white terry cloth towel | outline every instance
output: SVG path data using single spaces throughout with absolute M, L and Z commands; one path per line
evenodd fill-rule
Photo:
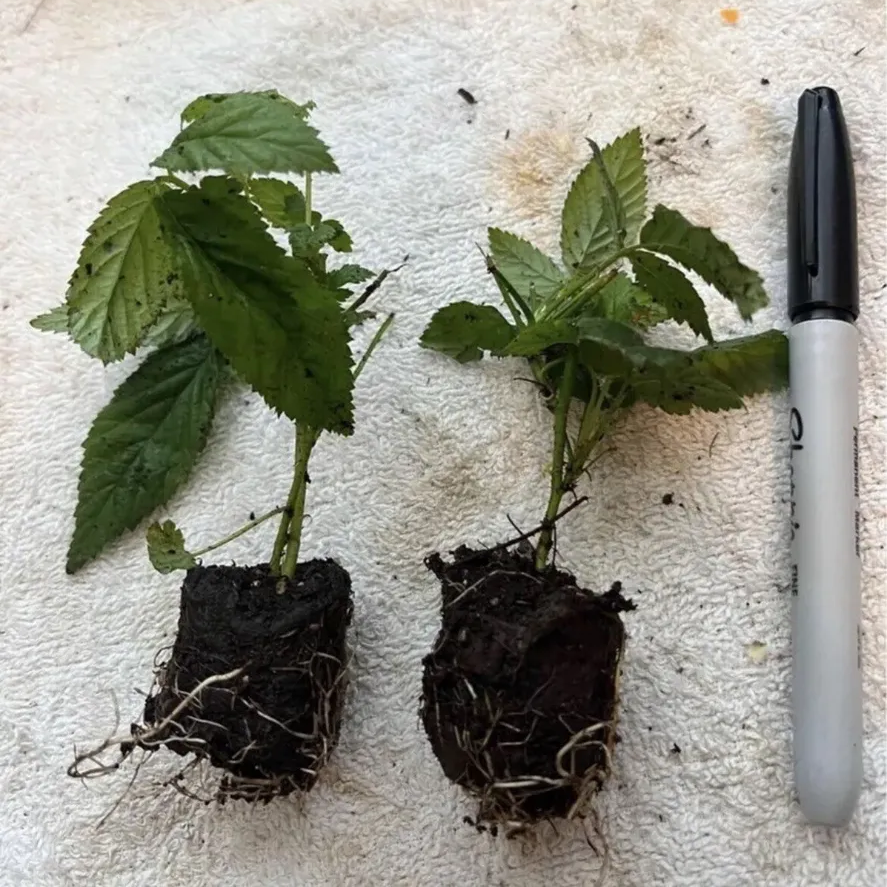
M 0 560 L 0 886 L 5 887 L 368 887 L 573 887 L 603 882 L 614 887 L 875 887 L 885 879 L 885 334 L 885 13 L 875 0 L 739 0 L 736 21 L 713 0 L 367 0 L 363 2 L 258 0 L 3 0 L 0 12 L 0 306 L 1 555 Z M 851 130 L 859 193 L 862 371 L 861 429 L 865 782 L 858 812 L 848 829 L 833 834 L 804 824 L 794 799 L 790 766 L 787 397 L 757 397 L 746 411 L 676 418 L 638 408 L 582 490 L 591 500 L 566 518 L 559 537 L 560 562 L 585 586 L 602 592 L 619 579 L 638 609 L 629 615 L 616 770 L 595 805 L 609 854 L 606 872 L 579 824 L 544 825 L 524 839 L 492 838 L 463 823 L 476 805 L 444 778 L 418 723 L 421 663 L 438 630 L 439 588 L 422 558 L 467 543 L 493 544 L 537 523 L 544 507 L 551 432 L 547 414 L 515 361 L 461 365 L 419 348 L 416 341 L 435 308 L 460 298 L 499 301 L 478 249 L 490 224 L 516 231 L 556 253 L 559 209 L 571 179 L 588 157 L 587 135 L 602 144 L 637 125 L 650 137 L 650 194 L 724 237 L 764 278 L 773 303 L 752 328 L 785 327 L 785 184 L 798 94 L 822 82 L 839 90 Z M 138 717 L 156 653 L 175 635 L 180 574 L 159 576 L 145 558 L 144 525 L 72 578 L 64 573 L 83 437 L 134 360 L 104 368 L 62 337 L 36 332 L 27 322 L 62 299 L 87 226 L 108 198 L 141 176 L 178 130 L 178 112 L 199 93 L 272 88 L 298 101 L 316 100 L 314 119 L 343 172 L 316 180 L 315 205 L 342 221 L 355 238 L 354 260 L 378 269 L 412 257 L 379 296 L 397 321 L 359 382 L 355 436 L 322 439 L 312 463 L 304 557 L 335 556 L 352 574 L 355 592 L 355 675 L 340 746 L 314 792 L 264 805 L 201 805 L 161 786 L 183 763 L 172 754 L 154 755 L 127 792 L 133 769 L 84 784 L 65 775 L 74 748 L 99 740 L 114 728 L 116 700 L 123 726 Z M 197 471 L 163 512 L 204 545 L 285 497 L 291 474 L 292 430 L 247 390 L 225 401 Z M 267 561 L 274 530 L 270 523 L 219 553 L 218 563 Z M 705 289 L 716 337 L 744 332 L 734 308 Z

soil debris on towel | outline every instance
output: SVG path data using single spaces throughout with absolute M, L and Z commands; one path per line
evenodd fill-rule
M 584 806 L 610 772 L 610 754 L 615 743 L 619 670 L 625 635 L 620 613 L 634 608 L 617 583 L 604 595 L 580 588 L 570 574 L 550 567 L 538 572 L 531 557 L 522 552 L 497 549 L 476 551 L 462 546 L 447 563 L 437 553 L 426 559 L 429 568 L 442 584 L 442 626 L 434 648 L 424 659 L 421 717 L 434 752 L 446 776 L 478 798 L 479 808 L 475 824 L 500 824 L 512 832 L 544 817 L 581 815 Z
M 477 101 L 473 94 L 466 89 L 460 87 L 457 91 L 458 95 L 467 103 L 470 105 L 475 105 Z

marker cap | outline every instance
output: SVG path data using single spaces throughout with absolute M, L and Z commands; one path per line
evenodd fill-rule
M 798 113 L 792 148 L 788 190 L 788 309 L 791 320 L 801 320 L 808 316 L 827 316 L 854 321 L 859 314 L 856 200 L 854 173 L 847 129 L 838 93 L 827 86 L 803 91 L 798 101 Z

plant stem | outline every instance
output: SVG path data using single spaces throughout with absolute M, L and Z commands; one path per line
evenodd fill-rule
M 293 578 L 298 563 L 308 478 L 307 468 L 311 453 L 318 438 L 317 432 L 310 428 L 296 428 L 296 440 L 294 474 L 292 508 L 289 525 L 284 559 L 281 574 L 289 578 Z
M 310 226 L 312 223 L 312 177 L 310 172 L 305 172 L 305 223 Z
M 192 553 L 195 558 L 204 555 L 225 545 L 258 526 L 273 517 L 284 511 L 285 507 L 278 507 L 265 514 L 252 520 L 237 530 L 217 542 L 212 544 Z
M 564 471 L 564 487 L 568 489 L 576 482 L 583 471 L 595 447 L 599 442 L 603 434 L 603 426 L 601 412 L 601 407 L 604 396 L 604 389 L 600 388 L 589 400 L 584 409 L 580 423 L 580 427 L 576 440 L 574 450 Z
M 577 364 L 578 353 L 576 347 L 571 347 L 567 353 L 562 378 L 558 389 L 554 423 L 554 446 L 551 473 L 551 482 L 549 499 L 536 552 L 535 566 L 540 571 L 546 566 L 551 549 L 555 519 L 558 513 L 561 500 L 567 488 L 564 482 L 564 458 L 567 440 L 567 424 L 569 409 L 572 399 L 574 380 Z
M 557 319 L 570 314 L 574 309 L 579 307 L 590 298 L 595 295 L 615 278 L 617 273 L 614 269 L 608 272 L 600 275 L 589 285 L 581 289 L 573 296 L 569 299 L 559 304 L 548 316 L 552 319 Z
M 365 367 L 376 347 L 378 346 L 394 319 L 394 314 L 390 313 L 377 330 L 360 360 L 353 374 L 355 382 Z
M 283 516 L 279 525 L 270 561 L 270 567 L 273 575 L 280 575 L 282 558 L 293 514 L 293 505 L 297 492 L 297 480 L 295 476 L 285 505 L 282 512 Z
M 540 310 L 538 319 L 553 319 L 561 317 L 567 312 L 580 303 L 603 288 L 615 275 L 615 269 L 605 276 L 603 272 L 621 259 L 628 257 L 643 248 L 638 245 L 634 245 L 618 249 L 605 258 L 588 276 L 577 277 L 560 292 L 558 299 L 549 303 Z
M 174 184 L 183 190 L 188 190 L 190 186 L 184 180 L 177 176 L 171 173 L 167 173 L 163 178 L 170 182 Z

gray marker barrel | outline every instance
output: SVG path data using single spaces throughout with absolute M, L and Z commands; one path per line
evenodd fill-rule
M 858 553 L 858 413 L 857 328 L 850 322 L 824 318 L 794 324 L 790 331 L 792 536 L 793 686 L 795 781 L 802 812 L 811 822 L 832 826 L 845 826 L 854 812 L 862 782 L 862 709 L 859 666 L 860 564 Z
M 846 826 L 854 814 L 862 783 L 862 695 L 861 691 L 858 418 L 858 332 L 855 323 L 859 313 L 854 173 L 844 117 L 837 94 L 826 86 L 804 91 L 799 100 L 788 187 L 788 310 L 792 325 L 789 335 L 791 465 L 792 633 L 793 655 L 792 693 L 795 783 L 802 812 L 811 823 L 836 827 Z

